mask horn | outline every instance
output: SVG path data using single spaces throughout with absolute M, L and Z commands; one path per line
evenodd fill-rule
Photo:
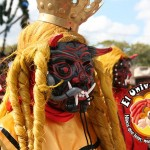
M 52 47 L 56 47 L 59 40 L 60 39 L 63 37 L 63 34 L 57 34 L 59 35 L 55 35 L 55 36 L 50 38 L 49 42 L 49 46 Z
M 131 58 L 132 60 L 136 58 L 138 55 L 139 54 L 134 54 L 130 56 L 130 60 Z
M 110 52 L 112 51 L 112 48 L 111 47 L 107 48 L 98 48 L 92 47 L 88 47 L 89 49 L 90 54 L 91 52 L 92 57 L 100 56 Z

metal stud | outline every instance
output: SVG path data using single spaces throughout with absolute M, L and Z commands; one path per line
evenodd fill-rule
M 76 18 L 77 16 L 77 14 L 73 13 L 71 14 L 71 18 Z
M 48 10 L 51 10 L 52 8 L 52 4 L 50 3 L 48 3 Z
M 44 9 L 44 3 L 42 2 L 40 2 L 40 8 L 43 9 Z

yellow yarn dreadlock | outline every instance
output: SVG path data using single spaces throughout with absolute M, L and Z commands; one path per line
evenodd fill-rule
M 113 50 L 111 52 L 104 55 L 100 56 L 98 60 L 102 63 L 103 67 L 104 70 L 103 70 L 105 74 L 106 74 L 111 77 L 112 80 L 113 75 L 112 77 L 113 73 L 113 69 L 114 65 L 118 62 L 121 57 L 125 58 L 129 58 L 128 57 L 122 50 L 115 46 L 112 47 Z
M 15 132 L 18 137 L 18 141 L 20 146 L 20 150 L 33 149 L 38 150 L 42 149 L 43 134 L 43 130 L 45 119 L 45 105 L 49 96 L 51 91 L 55 86 L 48 87 L 46 83 L 47 68 L 47 64 L 50 58 L 50 49 L 48 43 L 49 39 L 53 36 L 59 33 L 63 33 L 64 37 L 60 40 L 64 42 L 73 41 L 78 41 L 85 44 L 85 39 L 80 35 L 75 32 L 72 32 L 65 29 L 52 24 L 43 22 L 37 21 L 24 29 L 21 33 L 19 39 L 17 51 L 17 55 L 9 71 L 7 79 L 7 88 L 6 93 L 4 97 L 3 102 L 0 107 L 0 119 L 7 114 L 6 103 L 9 99 L 11 102 L 13 110 L 13 117 L 15 125 Z M 104 97 L 100 95 L 100 90 L 98 85 L 94 92 L 95 99 L 92 104 L 88 111 L 90 118 L 96 133 L 102 142 L 102 146 L 104 150 L 124 150 L 125 148 L 122 137 L 119 130 L 119 124 L 117 118 L 116 107 L 112 100 L 112 95 L 110 90 L 107 86 L 107 81 L 105 75 L 101 70 L 100 64 L 98 60 L 99 59 L 95 59 L 95 65 L 97 73 L 96 81 L 101 80 L 101 84 Z M 30 108 L 31 100 L 29 88 L 30 76 L 30 68 L 33 64 L 35 68 L 35 84 L 33 89 L 34 97 L 33 116 L 31 116 L 31 112 Z M 22 103 L 19 103 L 19 97 L 21 97 Z M 110 121 L 110 125 L 108 125 L 108 118 Z M 108 111 L 110 115 L 105 115 Z
M 112 89 L 112 82 L 113 74 L 112 76 L 113 71 L 113 67 L 118 61 L 121 57 L 121 56 L 124 58 L 128 58 L 128 57 L 123 51 L 118 48 L 114 46 L 112 51 L 106 54 L 101 56 L 94 59 L 95 68 L 97 73 L 98 79 L 100 80 L 100 84 L 101 88 L 104 98 L 104 100 L 107 106 L 107 111 L 105 110 L 106 113 L 108 110 L 108 112 L 110 123 L 112 140 L 115 149 L 125 149 L 125 146 L 123 137 L 121 134 L 119 127 L 120 126 L 117 113 L 117 106 L 113 96 Z M 102 105 L 99 105 L 99 109 L 100 107 L 101 109 L 106 108 Z M 103 143 L 107 143 L 107 139 L 104 139 L 106 142 Z M 104 127 L 104 125 L 102 125 L 100 126 Z M 94 116 L 94 115 L 95 114 L 91 115 Z M 103 116 L 102 113 L 101 116 Z M 108 146 L 107 148 L 109 149 Z M 101 64 L 101 68 L 100 66 Z M 104 146 L 106 146 L 105 144 Z M 94 114 L 94 111 L 93 112 Z

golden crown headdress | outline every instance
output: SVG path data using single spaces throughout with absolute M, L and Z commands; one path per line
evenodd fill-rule
M 76 3 L 75 0 L 37 0 L 38 9 L 40 13 L 38 20 L 49 22 L 56 25 L 69 29 L 70 29 L 73 31 L 77 31 L 80 24 L 81 24 L 84 22 L 91 16 L 100 8 L 102 0 L 92 0 L 94 1 L 90 3 L 90 0 L 76 0 Z

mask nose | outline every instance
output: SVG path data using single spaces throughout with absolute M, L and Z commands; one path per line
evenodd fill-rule
M 73 85 L 74 84 L 78 84 L 80 81 L 78 77 L 74 77 L 72 80 Z
M 74 84 L 88 83 L 88 77 L 82 72 L 77 76 L 79 77 L 74 77 L 71 82 Z
M 89 82 L 88 81 L 88 79 L 86 75 L 85 75 L 82 71 L 79 75 L 80 82 L 85 83 Z

